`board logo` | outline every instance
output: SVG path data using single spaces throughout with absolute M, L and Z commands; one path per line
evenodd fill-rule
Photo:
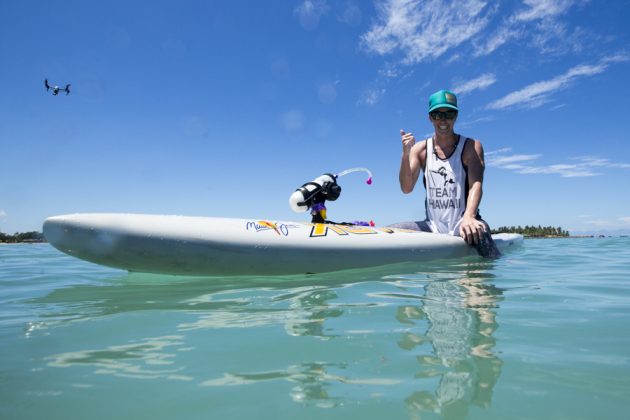
M 380 232 L 389 234 L 393 234 L 395 230 L 386 227 L 380 228 L 368 227 L 364 226 L 346 225 L 324 224 L 317 223 L 312 225 L 312 228 L 309 236 L 312 238 L 317 237 L 327 237 L 329 232 L 333 232 L 340 236 L 345 236 L 350 234 L 357 235 L 366 235 L 377 234 Z
M 257 221 L 253 221 L 247 222 L 246 226 L 246 230 L 252 230 L 258 232 L 272 230 L 280 236 L 289 236 L 289 228 L 293 228 L 297 226 L 278 223 L 262 220 Z

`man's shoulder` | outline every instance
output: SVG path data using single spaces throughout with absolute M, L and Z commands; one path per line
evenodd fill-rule
M 467 150 L 469 148 L 476 149 L 482 146 L 482 145 L 481 141 L 475 138 L 466 136 L 460 134 L 460 138 L 466 143 L 464 145 Z
M 460 137 L 460 141 L 473 142 L 479 142 L 481 141 L 473 137 L 468 136 L 464 134 L 459 133 L 455 133 Z
M 465 163 L 470 161 L 472 159 L 483 159 L 483 153 L 484 155 L 483 147 L 481 141 L 470 137 L 466 137 L 462 135 L 462 137 L 465 141 L 464 147 L 462 153 L 462 157 Z
M 427 143 L 427 139 L 422 139 L 424 140 L 420 140 L 415 143 L 412 149 L 412 154 L 414 154 L 420 161 L 421 165 L 424 165 L 424 162 L 426 158 Z
M 417 140 L 414 146 L 415 149 L 417 150 L 421 150 L 426 149 L 428 139 Z

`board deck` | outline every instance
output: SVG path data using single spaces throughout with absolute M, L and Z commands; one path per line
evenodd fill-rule
M 448 258 L 458 258 L 477 254 L 475 249 L 467 245 L 463 239 L 454 236 L 382 227 L 349 226 L 263 220 L 181 216 L 107 213 L 91 213 L 56 216 L 45 219 L 43 229 L 46 239 L 55 247 L 65 253 L 94 263 L 130 271 L 182 275 L 208 276 L 247 275 L 275 275 L 330 272 L 339 270 L 371 267 L 412 261 L 417 262 Z M 516 234 L 492 235 L 500 250 L 522 242 L 523 236 Z

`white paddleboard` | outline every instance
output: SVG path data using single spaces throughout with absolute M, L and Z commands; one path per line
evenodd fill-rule
M 329 272 L 339 270 L 371 267 L 406 262 L 419 262 L 445 258 L 458 258 L 477 254 L 477 250 L 467 245 L 463 239 L 454 236 L 382 227 L 349 226 L 264 220 L 132 214 L 100 213 L 55 216 L 45 220 L 43 230 L 46 239 L 56 248 L 70 255 L 98 264 L 130 271 L 182 275 L 207 276 L 224 275 L 275 275 Z M 516 234 L 498 234 L 492 236 L 500 250 L 522 242 L 523 236 Z

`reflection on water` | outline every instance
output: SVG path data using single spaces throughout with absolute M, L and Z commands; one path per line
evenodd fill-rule
M 306 336 L 327 337 L 323 330 L 324 321 L 341 316 L 344 311 L 327 302 L 337 298 L 335 291 L 325 287 L 317 286 L 291 288 L 290 293 L 283 293 L 279 295 L 272 289 L 268 289 L 260 296 L 261 291 L 257 292 L 258 298 L 238 298 L 222 299 L 228 306 L 209 311 L 204 311 L 194 322 L 179 324 L 179 331 L 199 329 L 228 328 L 248 328 L 276 324 L 284 325 L 285 331 L 291 336 Z M 216 302 L 216 298 L 224 293 L 217 293 L 208 299 Z M 240 309 L 230 303 L 238 302 L 244 306 Z M 230 295 L 236 292 L 230 290 Z M 239 294 L 245 292 L 241 290 Z
M 176 380 L 193 380 L 188 376 L 180 374 L 180 369 L 171 367 L 173 363 L 172 359 L 174 355 L 167 350 L 172 347 L 181 348 L 183 344 L 181 336 L 166 336 L 146 339 L 139 342 L 124 345 L 110 346 L 101 350 L 90 350 L 69 352 L 49 357 L 49 366 L 55 367 L 86 366 L 96 367 L 95 373 L 114 376 L 141 379 L 153 379 L 162 378 Z
M 442 281 L 433 281 L 424 285 L 423 306 L 401 306 L 396 317 L 403 324 L 408 325 L 426 319 L 427 328 L 404 332 L 399 342 L 401 348 L 410 351 L 419 350 L 418 359 L 419 369 L 415 376 L 419 379 L 430 378 L 439 378 L 439 382 L 434 392 L 422 391 L 413 392 L 405 401 L 413 411 L 433 411 L 449 418 L 465 418 L 471 404 L 482 407 L 489 407 L 493 390 L 501 371 L 502 363 L 493 351 L 496 341 L 493 335 L 497 328 L 495 308 L 501 297 L 501 290 L 488 281 L 487 266 L 470 266 L 459 278 Z
M 226 373 L 223 377 L 204 381 L 200 384 L 207 387 L 247 385 L 262 382 L 281 380 L 285 380 L 294 384 L 290 393 L 292 400 L 298 403 L 313 403 L 318 406 L 326 408 L 338 405 L 342 399 L 331 394 L 328 390 L 333 383 L 337 384 L 385 386 L 399 384 L 399 380 L 381 377 L 367 378 L 354 378 L 330 372 L 334 370 L 346 370 L 348 365 L 315 362 L 289 366 L 286 370 L 278 371 L 251 373 Z
M 435 265 L 413 274 L 377 276 L 366 279 L 364 273 L 353 276 L 304 276 L 293 278 L 261 279 L 249 278 L 218 280 L 200 279 L 172 282 L 156 282 L 156 277 L 125 277 L 101 284 L 81 285 L 56 290 L 44 297 L 34 299 L 29 303 L 47 308 L 37 326 L 42 329 L 116 315 L 153 311 L 174 319 L 164 334 L 115 343 L 101 348 L 63 352 L 48 357 L 49 368 L 91 367 L 96 374 L 119 377 L 184 381 L 211 391 L 217 387 L 254 386 L 275 382 L 289 384 L 288 396 L 293 402 L 325 408 L 336 406 L 348 400 L 363 400 L 376 397 L 404 402 L 414 417 L 428 412 L 449 418 L 464 418 L 472 406 L 488 407 L 503 365 L 495 351 L 496 311 L 503 292 L 493 284 L 492 262 Z M 229 337 L 244 348 L 271 347 L 263 334 L 254 334 L 256 327 L 283 334 L 278 346 L 297 349 L 299 363 L 293 356 L 282 359 L 279 355 L 271 362 L 260 362 L 256 368 L 239 370 L 238 366 L 251 366 L 252 354 L 233 355 L 231 368 L 222 368 L 217 362 L 204 367 L 180 361 L 183 354 L 208 351 L 216 335 L 236 331 Z M 236 351 L 235 347 L 222 349 L 214 346 L 211 351 Z

